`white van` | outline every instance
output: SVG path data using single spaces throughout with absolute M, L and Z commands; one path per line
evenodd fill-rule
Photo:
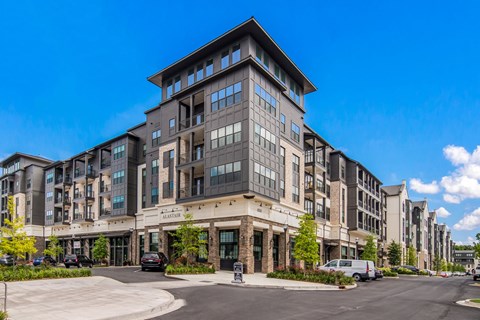
M 343 271 L 346 276 L 351 276 L 357 281 L 363 281 L 375 278 L 374 261 L 364 260 L 338 259 L 335 259 L 330 261 L 323 266 L 319 267 L 320 270 L 333 271 Z

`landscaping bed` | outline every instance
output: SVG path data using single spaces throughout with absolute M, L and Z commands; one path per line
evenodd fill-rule
M 377 268 L 383 272 L 384 277 L 398 277 L 398 273 L 394 271 L 393 271 L 389 268 L 387 267 L 383 267 L 385 268 Z
M 25 266 L 17 266 L 13 267 L 0 267 L 0 281 L 23 281 L 28 280 L 51 279 L 64 278 L 87 277 L 91 276 L 92 274 L 90 269 L 68 269 L 52 267 L 43 266 L 39 267 Z
M 345 276 L 343 272 L 339 271 L 310 270 L 305 270 L 298 268 L 293 267 L 289 267 L 286 269 L 278 269 L 273 272 L 267 274 L 267 278 L 275 278 L 280 279 L 301 281 L 319 283 L 330 285 L 353 285 L 355 282 L 353 278 Z
M 215 273 L 215 268 L 214 270 L 213 266 L 207 265 L 188 265 L 190 266 L 184 265 L 168 265 L 166 268 L 165 273 L 169 275 L 191 274 L 204 274 Z

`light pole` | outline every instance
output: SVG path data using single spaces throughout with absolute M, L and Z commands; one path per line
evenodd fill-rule
M 356 246 L 355 259 L 358 260 L 358 247 L 359 239 L 357 236 L 355 239 Z

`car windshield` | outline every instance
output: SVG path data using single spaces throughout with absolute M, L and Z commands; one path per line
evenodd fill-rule
M 78 257 L 75 255 L 67 255 L 66 254 L 65 259 L 74 259 Z
M 150 254 L 146 254 L 145 253 L 144 258 L 149 259 L 159 259 L 159 255 L 155 253 L 148 253 Z

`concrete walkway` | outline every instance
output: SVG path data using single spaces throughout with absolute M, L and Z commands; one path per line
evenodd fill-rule
M 205 284 L 207 283 L 212 284 L 229 285 L 243 287 L 275 288 L 291 290 L 342 290 L 355 288 L 356 284 L 348 286 L 344 289 L 340 289 L 338 286 L 315 283 L 290 280 L 267 278 L 265 274 L 259 273 L 243 275 L 244 283 L 242 284 L 236 284 L 232 283 L 234 276 L 233 271 L 216 271 L 216 274 L 186 275 L 172 275 L 171 277 L 187 280 L 192 283 L 199 284 Z
M 93 277 L 13 282 L 8 283 L 8 290 L 7 311 L 10 319 L 17 320 L 67 319 L 71 320 L 98 319 L 114 319 L 131 320 L 151 318 L 165 312 L 174 307 L 174 297 L 169 293 L 161 289 L 133 284 L 125 284 L 109 278 L 95 276 Z

